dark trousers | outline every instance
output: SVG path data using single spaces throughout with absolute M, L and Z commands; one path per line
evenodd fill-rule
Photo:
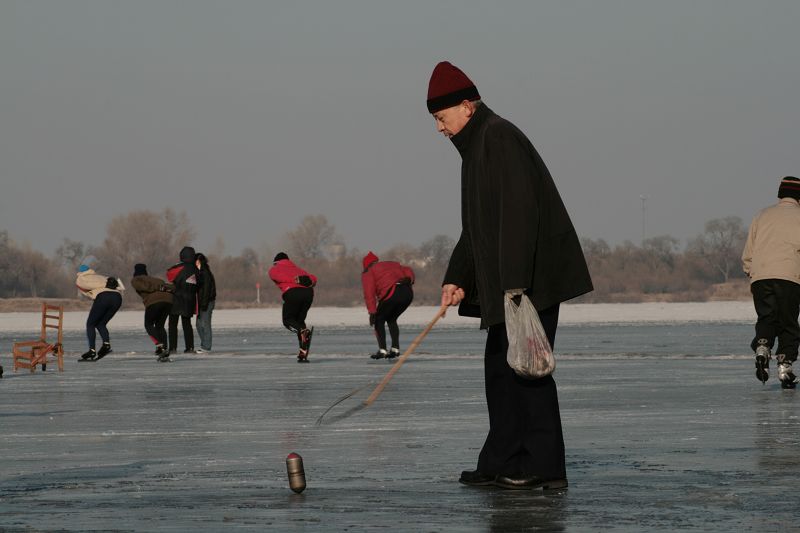
M 479 456 L 477 470 L 489 475 L 503 475 L 518 477 L 534 475 L 547 479 L 561 479 L 566 477 L 565 454 L 556 385 L 552 376 L 531 380 L 518 377 L 507 363 L 508 340 L 505 323 L 489 327 L 485 356 L 485 384 L 490 427 L 488 435 Z M 558 320 L 559 304 L 540 312 L 540 319 L 550 342 L 553 346 Z
M 313 301 L 314 292 L 312 288 L 301 287 L 289 289 L 283 293 L 282 321 L 285 327 L 296 334 L 298 338 L 298 342 L 301 342 L 300 333 L 306 326 L 305 319 Z
M 147 332 L 155 344 L 160 345 L 167 346 L 167 332 L 164 326 L 171 310 L 171 302 L 157 302 L 145 308 L 144 325 Z
M 169 328 L 169 351 L 173 353 L 177 353 L 177 332 L 178 320 L 180 317 L 184 336 L 185 349 L 190 351 L 194 350 L 194 339 L 191 316 L 186 316 L 171 314 L 170 313 L 168 326 Z
M 388 324 L 389 331 L 393 348 L 399 349 L 399 329 L 397 320 L 402 313 L 406 310 L 413 300 L 413 291 L 410 284 L 401 284 L 395 286 L 393 294 L 388 298 L 380 302 L 376 311 L 374 328 L 380 349 L 386 350 L 386 325 Z
M 110 338 L 107 323 L 112 319 L 121 306 L 122 302 L 122 297 L 120 293 L 111 291 L 106 291 L 98 294 L 95 299 L 89 313 L 86 324 L 88 342 L 91 349 L 95 349 L 96 345 L 96 331 L 100 333 L 101 338 L 104 343 L 110 343 Z
M 800 313 L 800 284 L 785 280 L 773 279 L 756 281 L 751 284 L 751 291 L 758 319 L 755 328 L 756 334 L 750 346 L 755 350 L 759 339 L 767 339 L 769 348 L 773 348 L 776 336 L 778 340 L 778 348 L 773 353 L 785 355 L 787 360 L 796 361 L 798 354 L 798 346 L 800 342 L 800 326 L 797 321 Z

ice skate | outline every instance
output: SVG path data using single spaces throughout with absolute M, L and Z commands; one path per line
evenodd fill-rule
M 96 356 L 95 361 L 101 359 L 113 351 L 111 347 L 110 343 L 108 343 L 104 342 L 100 349 L 98 351 Z
M 770 348 L 767 345 L 768 341 L 765 339 L 759 339 L 755 354 L 756 358 L 755 364 L 756 368 L 756 376 L 763 384 L 769 379 L 769 360 L 771 356 Z
M 170 358 L 169 357 L 169 352 L 165 351 L 164 350 L 157 358 L 157 362 L 161 363 L 170 362 L 171 362 Z
M 91 362 L 95 360 L 97 356 L 97 354 L 95 350 L 90 348 L 87 352 L 82 355 L 78 361 L 79 362 Z
M 392 347 L 386 356 L 387 359 L 393 359 L 399 357 L 400 353 L 399 348 Z
M 371 358 L 376 360 L 386 358 L 388 357 L 388 353 L 385 349 L 381 349 L 376 352 L 375 353 L 370 355 L 370 359 Z
M 307 356 L 310 349 L 310 345 L 313 334 L 314 329 L 313 327 L 310 329 L 303 329 L 300 333 L 300 338 L 301 350 L 305 351 Z
M 778 376 L 781 383 L 781 387 L 784 389 L 794 389 L 798 382 L 798 378 L 793 372 L 792 365 L 792 361 L 785 360 L 785 355 L 777 355 L 776 359 L 778 363 Z
M 308 353 L 305 349 L 300 349 L 297 358 L 297 362 L 300 363 L 307 363 L 309 362 L 308 357 Z

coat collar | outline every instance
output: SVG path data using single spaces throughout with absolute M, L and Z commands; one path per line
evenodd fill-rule
M 468 150 L 475 133 L 488 118 L 490 116 L 494 114 L 483 102 L 476 110 L 474 114 L 460 132 L 455 135 L 450 139 L 453 143 L 463 158 Z

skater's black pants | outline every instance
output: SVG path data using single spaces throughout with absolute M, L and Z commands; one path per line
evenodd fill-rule
M 157 302 L 146 307 L 144 318 L 144 325 L 147 332 L 155 344 L 167 347 L 167 332 L 164 326 L 170 313 L 172 303 L 168 302 Z
M 800 326 L 797 321 L 800 313 L 800 284 L 785 280 L 775 279 L 769 279 L 752 282 L 751 287 L 755 309 L 758 317 L 755 327 L 756 334 L 750 346 L 755 350 L 759 339 L 766 339 L 768 346 L 772 349 L 776 336 L 778 340 L 778 348 L 772 353 L 786 355 L 786 360 L 795 361 L 798 355 L 798 346 L 800 342 Z
M 390 297 L 380 302 L 376 311 L 374 328 L 380 349 L 386 350 L 386 325 L 388 324 L 392 345 L 393 348 L 399 349 L 399 329 L 397 320 L 402 313 L 406 310 L 413 300 L 413 291 L 410 284 L 397 284 L 394 290 Z
M 485 353 L 485 383 L 490 429 L 478 459 L 477 470 L 488 475 L 504 475 L 514 477 L 538 476 L 545 479 L 561 479 L 566 477 L 564 446 L 556 386 L 552 376 L 531 380 L 518 377 L 507 363 L 508 340 L 505 323 L 489 327 Z M 540 311 L 540 319 L 550 342 L 553 346 L 557 326 L 559 305 Z
M 120 293 L 112 291 L 104 291 L 97 295 L 90 310 L 87 320 L 86 327 L 89 348 L 95 349 L 96 345 L 96 331 L 100 333 L 101 338 L 104 343 L 110 343 L 110 338 L 107 323 L 112 319 L 121 306 L 122 302 L 122 297 Z
M 169 351 L 173 353 L 177 353 L 177 329 L 179 317 L 181 322 L 184 336 L 185 350 L 194 351 L 194 337 L 191 316 L 185 316 L 173 314 L 170 314 L 168 323 L 169 331 Z
M 300 332 L 307 327 L 305 321 L 308 312 L 313 302 L 314 292 L 312 288 L 302 287 L 288 289 L 283 294 L 282 320 L 285 327 L 297 335 L 300 343 Z

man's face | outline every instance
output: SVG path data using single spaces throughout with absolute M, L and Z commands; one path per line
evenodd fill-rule
M 466 100 L 455 106 L 438 111 L 432 114 L 435 120 L 437 131 L 450 138 L 460 132 L 470 119 L 473 113 L 473 104 Z

